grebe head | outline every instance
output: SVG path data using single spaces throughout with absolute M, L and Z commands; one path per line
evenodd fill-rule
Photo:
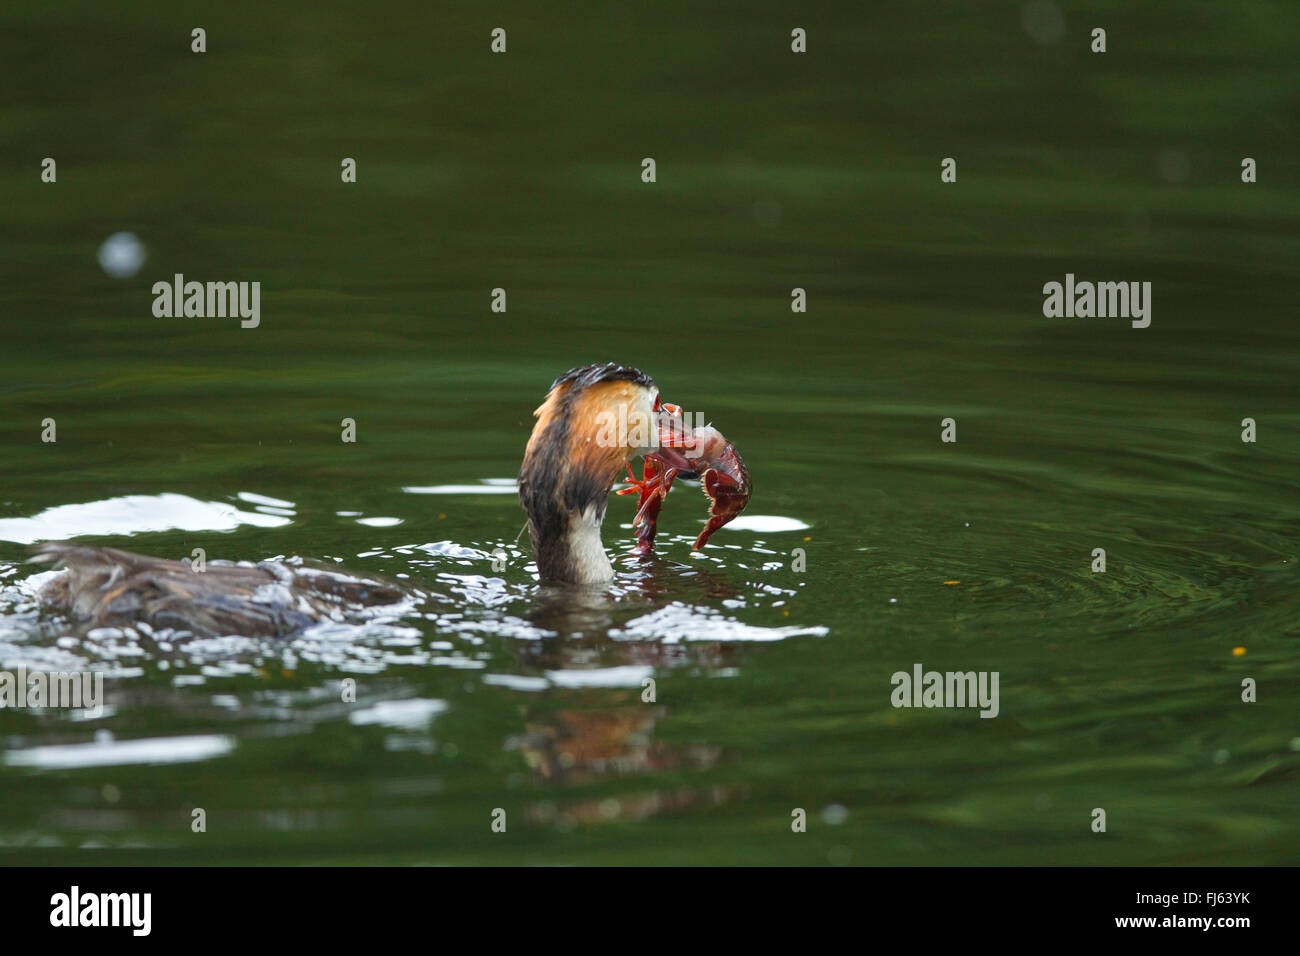
M 627 462 L 654 446 L 661 416 L 658 389 L 650 377 L 637 369 L 610 363 L 575 368 L 555 379 L 544 402 L 533 412 L 537 419 L 526 449 L 518 480 L 520 501 L 528 517 L 528 528 L 540 576 L 545 580 L 597 585 L 613 579 L 613 569 L 601 543 L 600 530 L 611 488 L 624 472 Z

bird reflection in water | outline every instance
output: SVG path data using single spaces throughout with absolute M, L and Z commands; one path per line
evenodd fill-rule
M 694 668 L 717 671 L 732 666 L 740 648 L 725 642 L 675 642 L 617 639 L 618 610 L 630 600 L 662 607 L 672 595 L 680 599 L 682 578 L 648 569 L 633 578 L 623 593 L 569 586 L 539 586 L 528 621 L 552 636 L 515 643 L 516 673 L 526 675 L 566 674 L 574 686 L 554 685 L 522 705 L 523 732 L 506 740 L 506 748 L 519 751 L 538 785 L 578 787 L 609 777 L 626 778 L 679 770 L 708 770 L 723 756 L 722 747 L 709 744 L 674 745 L 656 737 L 656 727 L 671 714 L 671 707 L 659 701 L 657 681 L 670 669 Z M 695 804 L 721 802 L 731 796 L 728 788 L 687 786 L 570 803 L 561 808 L 546 800 L 528 809 L 527 816 L 543 822 L 557 815 L 571 822 L 593 822 L 622 818 L 641 818 Z M 735 596 L 734 589 L 724 581 L 702 571 L 694 587 L 714 598 Z M 601 674 L 613 668 L 631 669 L 615 678 L 618 686 L 601 686 Z M 584 685 L 583 672 L 591 673 L 592 683 Z M 646 564 L 664 563 L 648 557 Z

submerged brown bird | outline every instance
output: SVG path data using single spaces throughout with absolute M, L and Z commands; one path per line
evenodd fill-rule
M 202 636 L 286 636 L 323 620 L 342 620 L 350 608 L 394 604 L 407 594 L 396 584 L 373 579 L 364 579 L 315 568 L 290 568 L 279 563 L 241 564 L 208 563 L 201 572 L 186 562 L 146 556 L 110 548 L 55 542 L 34 546 L 32 561 L 65 568 L 67 572 L 46 584 L 39 595 L 42 602 L 66 613 L 87 628 L 128 626 L 142 621 L 157 629 L 171 628 Z
M 733 447 L 712 427 L 687 428 L 677 407 L 662 404 L 653 381 L 638 369 L 612 364 L 575 368 L 556 380 L 536 414 L 538 420 L 528 441 L 518 485 L 540 576 L 549 581 L 602 585 L 614 576 L 599 530 L 611 489 L 635 456 L 645 456 L 645 478 L 626 490 L 640 492 L 638 552 L 651 550 L 659 507 L 675 477 L 700 478 L 712 503 L 710 522 L 695 544 L 701 548 L 711 532 L 740 512 L 749 497 L 749 478 Z M 201 571 L 184 562 L 150 557 L 110 548 L 54 541 L 34 546 L 33 561 L 67 569 L 41 589 L 41 602 L 66 613 L 87 628 L 125 626 L 142 621 L 156 629 L 170 628 L 200 635 L 286 636 L 323 620 L 343 620 L 351 609 L 398 603 L 408 593 L 396 583 L 271 562 L 234 564 L 211 562 Z

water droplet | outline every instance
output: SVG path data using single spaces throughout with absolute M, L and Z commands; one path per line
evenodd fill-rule
M 110 277 L 121 279 L 129 278 L 135 275 L 147 259 L 147 249 L 135 234 L 123 231 L 110 235 L 100 246 L 97 255 L 100 266 Z

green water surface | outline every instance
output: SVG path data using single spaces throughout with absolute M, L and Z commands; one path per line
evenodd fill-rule
M 0 584 L 0 665 L 108 670 L 106 714 L 0 710 L 0 863 L 1282 864 L 1300 858 L 1297 583 L 1300 165 L 1297 161 L 1300 19 L 1291 3 L 1065 4 L 1054 40 L 1049 4 L 829 4 L 807 13 L 768 3 L 461 6 L 230 2 L 212 6 L 54 2 L 0 9 Z M 646 369 L 669 400 L 703 413 L 735 441 L 754 478 L 753 527 L 719 531 L 702 557 L 689 554 L 706 502 L 688 485 L 668 499 L 655 562 L 621 558 L 611 593 L 582 600 L 535 585 L 510 481 L 546 385 L 570 366 L 611 359 Z M 237 560 L 295 556 L 402 579 L 423 596 L 395 617 L 278 642 L 78 636 L 69 622 L 39 616 L 25 590 L 25 517 L 56 534 L 163 556 Z M 260 327 L 228 319 L 154 318 L 151 284 L 173 277 L 262 283 Z M 1065 278 L 1152 282 L 1152 322 L 1044 318 L 1042 288 Z M 923 668 L 1000 674 L 1000 713 L 891 707 L 891 674 Z M 138 234 L 150 258 L 131 279 L 105 276 L 95 250 L 120 229 Z M 627 555 L 632 503 L 615 498 L 604 531 L 611 554 Z M 166 527 L 180 507 L 173 494 L 232 526 Z M 1092 26 L 1108 28 L 1107 53 L 1088 52 Z M 207 29 L 208 53 L 189 52 L 192 27 Z M 508 53 L 489 52 L 495 26 L 508 29 Z M 789 51 L 794 26 L 808 30 L 808 53 Z M 57 158 L 57 183 L 39 181 L 43 157 Z M 339 181 L 344 156 L 358 160 L 357 183 Z M 942 158 L 957 159 L 957 183 L 940 182 Z M 1245 156 L 1258 161 L 1258 183 L 1240 181 Z M 791 313 L 793 288 L 807 290 L 807 313 Z M 656 159 L 657 182 L 641 182 L 642 158 Z

